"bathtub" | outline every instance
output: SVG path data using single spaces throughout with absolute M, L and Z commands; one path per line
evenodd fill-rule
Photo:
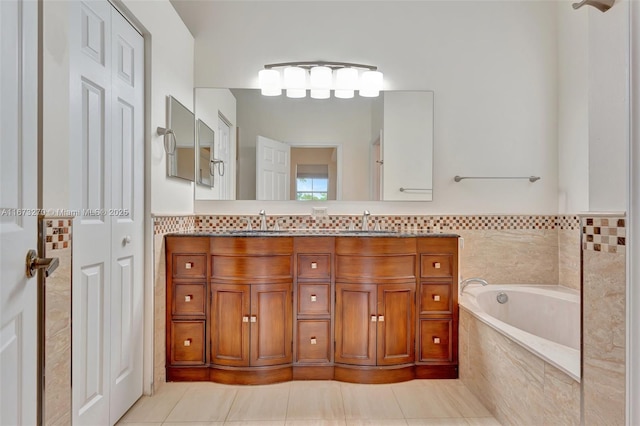
M 580 299 L 578 291 L 555 285 L 500 285 L 478 286 L 472 284 L 465 288 L 459 299 L 460 308 L 465 310 L 479 320 L 567 374 L 575 380 L 580 382 Z M 498 303 L 497 296 L 501 293 L 507 294 L 508 300 L 505 304 Z

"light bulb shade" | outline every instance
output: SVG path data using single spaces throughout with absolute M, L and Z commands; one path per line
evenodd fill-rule
M 328 99 L 330 96 L 330 89 L 311 89 L 310 92 L 310 97 L 316 99 Z
M 269 69 L 264 69 L 258 72 L 259 81 L 259 85 L 261 89 L 261 94 L 265 96 L 277 96 L 281 95 L 282 91 L 281 83 L 280 78 L 280 74 L 277 70 Z
M 360 96 L 367 97 L 375 97 L 379 96 L 379 91 L 382 90 L 383 82 L 383 73 L 376 71 L 366 71 L 362 73 L 360 81 L 360 88 L 359 92 Z
M 300 67 L 288 67 L 284 69 L 284 87 L 288 89 L 303 89 L 306 87 L 307 73 L 305 69 Z
M 286 92 L 286 96 L 290 98 L 302 98 L 306 97 L 306 91 L 303 87 L 302 89 L 287 89 Z
M 353 68 L 341 68 L 336 71 L 336 90 L 340 90 L 351 91 L 353 97 L 353 90 L 357 89 L 358 79 L 358 73 L 357 69 Z
M 333 81 L 333 77 L 331 68 L 324 66 L 316 66 L 311 68 L 310 73 L 310 81 L 311 89 L 330 89 Z
M 349 99 L 354 97 L 354 90 L 342 90 L 336 89 L 334 92 L 334 96 L 337 98 L 345 99 Z

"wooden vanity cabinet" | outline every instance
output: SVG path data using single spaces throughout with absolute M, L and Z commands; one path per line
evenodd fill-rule
M 458 291 L 457 287 L 458 275 L 458 238 L 417 238 L 417 249 L 419 257 L 419 287 L 418 320 L 416 340 L 417 351 L 416 360 L 416 377 L 421 378 L 444 378 L 457 377 L 458 371 Z
M 197 236 L 166 236 L 167 272 L 167 319 L 166 344 L 167 380 L 207 380 L 232 384 L 264 384 L 290 380 L 329 379 L 361 383 L 388 383 L 420 378 L 456 378 L 458 358 L 457 315 L 458 237 L 271 236 L 267 237 Z
M 416 246 L 414 238 L 398 238 L 365 237 L 361 238 L 336 238 L 336 330 L 335 375 L 338 380 L 366 383 L 376 383 L 407 380 L 413 376 L 415 329 Z

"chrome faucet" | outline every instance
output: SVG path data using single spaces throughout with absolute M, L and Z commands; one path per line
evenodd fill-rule
M 488 282 L 485 280 L 481 278 L 473 277 L 474 278 L 470 278 L 463 280 L 460 284 L 460 293 L 462 294 L 466 286 L 472 283 L 478 283 L 482 285 L 483 286 L 487 286 Z
M 370 212 L 367 210 L 366 209 L 363 213 L 362 220 L 362 229 L 363 231 L 367 231 L 368 229 L 368 219 L 370 215 Z
M 267 226 L 266 213 L 264 209 L 263 209 L 259 211 L 260 221 L 260 230 L 267 230 Z

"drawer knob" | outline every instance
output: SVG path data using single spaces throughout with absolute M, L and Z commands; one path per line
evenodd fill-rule
M 311 337 L 310 339 L 310 343 L 311 345 L 315 345 L 317 344 L 317 340 L 316 337 Z
M 441 263 L 439 262 L 435 262 L 434 261 L 433 266 L 436 269 L 440 269 L 441 267 Z
M 187 295 L 184 297 L 184 301 L 187 303 L 191 302 L 193 296 L 191 295 Z
M 377 321 L 377 317 L 376 315 L 372 315 L 371 318 L 371 322 L 375 322 Z
M 311 269 L 317 269 L 317 266 L 318 268 L 317 262 L 311 262 Z
M 440 295 L 436 294 L 435 294 L 433 295 L 432 296 L 433 300 L 437 302 L 441 300 Z
M 186 262 L 185 265 L 185 269 L 193 269 L 191 268 L 195 265 L 194 264 L 193 262 Z
M 384 322 L 385 320 L 384 315 L 380 315 L 378 318 L 378 322 Z
M 256 323 L 257 321 L 257 317 L 255 316 L 251 316 L 250 321 L 252 323 Z
M 244 323 L 248 323 L 249 321 L 249 316 L 243 316 L 242 321 Z
M 435 336 L 433 338 L 433 343 L 436 344 L 440 344 L 440 338 Z
M 193 340 L 189 338 L 189 339 L 184 340 L 183 344 L 186 348 L 187 347 L 191 346 L 192 341 Z
M 317 300 L 317 296 L 314 294 L 312 294 L 310 298 L 311 302 L 316 302 Z

